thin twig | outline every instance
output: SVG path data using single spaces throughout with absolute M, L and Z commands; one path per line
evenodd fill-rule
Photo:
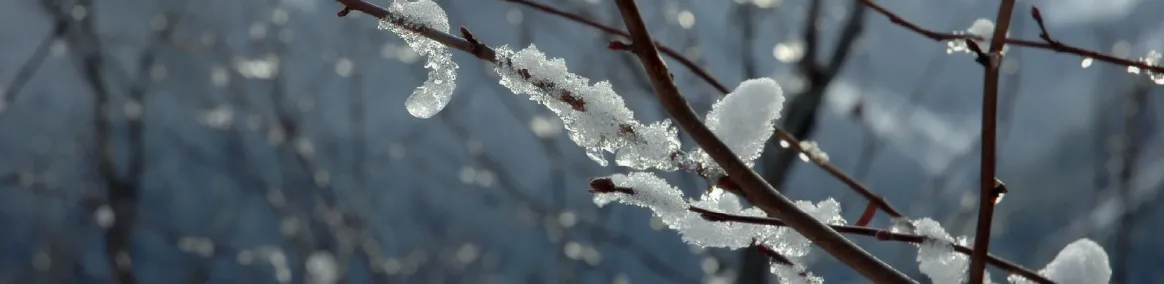
M 992 38 L 1002 39 L 1005 44 L 1010 45 L 1036 48 L 1054 51 L 1060 53 L 1066 53 L 1123 66 L 1131 66 L 1155 73 L 1164 73 L 1164 66 L 1151 65 L 1141 61 L 1135 61 L 1063 44 L 1057 41 L 1053 42 L 1044 42 L 1029 40 L 1005 38 L 1005 35 L 996 35 Z M 887 17 L 892 23 L 936 41 L 967 40 L 983 40 L 979 36 L 968 34 L 961 34 L 943 33 L 924 28 L 903 18 L 891 11 L 870 0 L 855 0 Z
M 787 198 L 779 194 L 756 173 L 746 165 L 721 141 L 703 124 L 690 106 L 680 93 L 659 53 L 633 0 L 619 0 L 617 3 L 632 40 L 632 49 L 639 58 L 649 76 L 662 104 L 681 127 L 740 185 L 749 201 L 769 213 L 783 218 L 796 230 L 822 248 L 866 277 L 878 283 L 917 283 L 914 280 L 874 257 L 810 215 L 799 209 Z
M 393 14 L 389 13 L 387 9 L 363 0 L 335 0 L 345 6 L 337 15 L 341 17 L 345 16 L 352 11 L 358 11 L 372 16 L 378 19 L 385 20 L 449 47 L 463 51 L 473 55 L 477 58 L 496 63 L 496 55 L 493 49 L 465 39 L 421 25 L 415 25 L 405 24 L 403 19 Z
M 799 141 L 789 133 L 777 130 L 775 134 L 777 138 L 788 142 L 788 147 L 796 151 L 809 156 L 809 160 L 845 184 L 862 196 L 870 202 L 875 204 L 884 212 L 894 218 L 900 218 L 904 216 L 898 209 L 888 202 L 885 198 L 869 189 L 854 178 L 846 174 L 839 168 L 827 162 L 816 158 L 808 151 L 802 148 Z
M 841 233 L 874 237 L 880 240 L 891 241 L 896 241 L 917 244 L 922 244 L 928 241 L 932 242 L 937 240 L 926 236 L 893 232 L 880 229 L 859 226 L 831 225 L 834 230 Z M 776 218 L 744 216 L 718 212 L 694 206 L 690 206 L 688 210 L 693 212 L 700 213 L 704 219 L 715 222 L 733 222 L 777 226 L 787 226 L 786 222 Z M 1022 276 L 1037 283 L 1055 283 L 1036 272 L 1024 267 L 991 254 L 987 254 L 987 263 L 1011 273 Z M 955 251 L 969 256 L 975 251 L 968 247 L 951 243 Z
M 17 100 L 19 94 L 23 88 L 34 76 L 43 65 L 50 53 L 51 45 L 60 38 L 65 36 L 69 30 L 72 22 L 67 18 L 54 18 L 54 25 L 52 30 L 42 41 L 33 52 L 33 53 L 21 66 L 18 72 L 4 89 L 0 89 L 0 104 L 0 108 L 8 108 Z
M 982 145 L 980 167 L 980 201 L 974 245 L 975 251 L 970 256 L 969 275 L 970 283 L 983 283 L 986 265 L 985 261 L 989 247 L 991 227 L 996 196 L 996 154 L 997 112 L 999 69 L 1003 59 L 1002 51 L 1005 37 L 1009 28 L 1015 0 L 1003 0 L 996 18 L 996 25 L 989 48 L 983 89 L 982 124 Z

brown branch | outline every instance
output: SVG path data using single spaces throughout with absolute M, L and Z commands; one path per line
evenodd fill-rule
M 777 138 L 788 142 L 788 147 L 796 151 L 809 156 L 812 162 L 848 186 L 869 201 L 877 205 L 877 207 L 892 217 L 899 218 L 904 216 L 898 209 L 888 202 L 885 198 L 869 189 L 854 178 L 846 174 L 839 168 L 829 163 L 814 157 L 812 153 L 802 148 L 799 141 L 789 133 L 778 130 L 775 134 Z
M 1055 40 L 1036 41 L 1019 39 L 1005 38 L 1005 32 L 1002 36 L 995 34 L 993 38 L 1005 39 L 1002 41 L 1008 45 L 1028 47 L 1053 51 L 1059 53 L 1068 53 L 1118 65 L 1135 67 L 1155 73 L 1164 73 L 1164 66 L 1149 65 L 1145 62 L 1126 59 L 1113 56 L 1064 44 Z M 870 0 L 855 0 L 887 17 L 893 23 L 935 41 L 966 40 L 983 40 L 978 35 L 943 33 L 924 28 L 903 18 L 895 13 Z M 1049 34 L 1043 39 L 1050 39 Z
M 897 233 L 880 229 L 859 226 L 831 225 L 834 230 L 841 233 L 873 237 L 885 241 L 894 241 L 918 244 L 940 241 L 933 238 L 920 235 Z M 705 220 L 716 222 L 731 222 L 777 226 L 789 226 L 782 220 L 774 218 L 764 217 L 743 216 L 718 212 L 694 206 L 690 206 L 688 210 L 693 212 L 700 213 Z M 1022 276 L 1037 283 L 1055 283 L 1049 279 L 1029 269 L 991 254 L 987 253 L 987 263 L 1011 273 Z M 976 251 L 968 247 L 951 243 L 955 251 L 967 255 L 971 255 Z
M 369 3 L 363 0 L 335 0 L 346 6 L 337 15 L 344 17 L 352 11 L 359 11 L 407 29 L 420 35 L 441 43 L 449 47 L 469 53 L 480 59 L 512 69 L 521 77 L 539 88 L 547 94 L 552 94 L 560 101 L 569 104 L 573 110 L 580 112 L 588 111 L 586 99 L 576 94 L 572 90 L 563 89 L 554 82 L 534 78 L 528 70 L 514 67 L 512 62 L 498 58 L 495 50 L 478 40 L 468 28 L 462 26 L 458 29 L 464 38 L 459 37 L 420 25 L 413 25 L 406 23 L 404 18 L 400 17 L 377 5 Z M 618 135 L 633 141 L 642 141 L 637 136 L 635 128 L 630 124 L 619 124 L 621 130 Z M 699 169 L 686 168 L 680 163 L 683 153 L 677 152 L 671 154 L 673 162 L 685 170 L 699 171 Z
M 882 197 L 836 167 L 826 162 L 814 163 L 845 184 L 892 217 L 905 217 L 902 213 Z M 505 1 L 524 5 L 548 13 L 559 16 L 597 29 L 604 32 L 630 38 L 628 34 L 616 28 L 607 26 L 585 18 L 581 16 L 527 0 L 505 0 Z M 656 46 L 661 53 L 670 57 L 680 63 L 714 87 L 724 95 L 730 93 L 730 89 L 709 74 L 691 60 L 684 57 L 672 49 L 661 45 L 656 41 Z M 791 134 L 782 129 L 775 129 L 775 136 L 789 143 L 790 148 L 800 153 L 812 157 L 812 153 L 806 151 L 799 146 L 800 141 Z M 860 30 L 859 20 L 855 20 L 846 26 L 846 33 L 852 33 Z M 840 68 L 834 66 L 836 60 L 844 55 L 833 54 L 834 62 L 830 62 L 828 70 L 834 70 Z M 852 17 L 861 17 L 859 13 Z
M 902 213 L 880 195 L 875 193 L 855 179 L 827 162 L 814 162 L 820 167 L 892 217 L 898 218 L 905 217 Z M 581 16 L 527 0 L 503 0 L 523 5 L 586 25 L 604 32 L 630 38 L 628 34 L 618 29 L 598 23 Z M 728 88 L 693 62 L 672 49 L 661 45 L 656 41 L 655 43 L 660 52 L 670 57 L 683 65 L 725 95 L 731 92 Z M 800 141 L 790 133 L 782 129 L 775 129 L 775 136 L 787 142 L 793 150 L 805 155 L 814 156 L 800 147 Z M 864 13 L 861 8 L 855 8 L 859 11 L 852 16 L 843 33 L 848 34 L 854 34 L 860 31 L 860 23 Z M 834 59 L 826 68 L 828 73 L 834 73 L 839 69 L 840 63 L 847 53 L 841 51 L 849 49 L 839 49 L 833 54 Z M 630 48 L 621 42 L 612 42 L 610 48 Z M 841 39 L 856 38 L 856 36 L 846 36 Z
M 498 64 L 495 51 L 471 38 L 467 40 L 425 27 L 406 26 L 407 29 L 450 47 L 464 51 L 484 60 Z M 766 210 L 773 210 L 782 198 L 787 203 L 787 198 L 775 194 L 773 189 L 747 168 L 743 168 L 744 175 L 732 178 L 745 181 L 745 192 L 767 193 L 755 197 L 747 196 L 752 201 Z M 1049 49 L 1054 51 L 1072 53 L 1122 65 L 1134 66 L 1151 71 L 1157 72 L 1159 68 L 1141 63 L 1112 57 L 1068 46 L 1047 44 L 1021 40 L 1005 39 L 1006 43 L 1014 45 Z M 902 218 L 902 214 L 880 196 L 874 193 L 835 167 L 827 163 L 817 162 L 816 164 L 849 186 L 891 216 Z M 935 40 L 981 39 L 975 36 L 940 33 L 927 30 L 909 22 L 868 0 L 859 0 L 863 4 L 888 17 L 895 23 Z M 679 108 L 680 114 L 672 113 L 689 134 L 693 132 L 684 121 L 699 121 L 687 104 L 678 93 L 667 71 L 663 73 L 676 99 L 667 99 L 670 94 L 661 93 L 663 104 L 670 110 Z M 359 11 L 396 24 L 402 24 L 403 20 L 391 14 L 382 7 L 360 0 L 336 0 L 346 6 L 338 15 L 343 16 L 352 11 Z M 549 7 L 524 0 L 507 0 L 567 18 L 610 33 L 631 37 L 627 33 Z M 673 50 L 663 47 L 661 51 L 687 67 L 722 93 L 730 93 L 728 89 L 692 62 L 685 59 Z M 728 149 L 712 135 L 706 136 L 693 134 L 693 137 L 702 137 L 695 140 L 706 149 Z M 796 151 L 810 155 L 801 148 L 797 139 L 785 131 L 777 129 L 775 134 Z M 720 164 L 722 159 L 728 160 L 726 168 L 730 174 L 741 170 L 731 166 L 730 160 L 739 160 L 728 152 L 708 151 Z M 576 97 L 563 97 L 564 100 L 573 104 L 585 104 L 580 99 L 575 101 Z M 643 62 L 654 61 L 665 71 L 663 63 L 648 56 Z M 658 57 L 658 51 L 652 45 L 649 53 L 653 53 Z M 655 72 L 649 72 L 652 76 L 652 84 L 656 84 Z M 472 34 L 462 28 L 462 33 L 468 37 Z M 641 46 L 633 46 L 636 51 L 644 50 Z M 706 142 L 714 146 L 721 147 L 704 147 Z M 654 43 L 648 36 L 646 42 Z M 679 119 L 680 115 L 687 119 Z
M 981 137 L 982 145 L 980 167 L 980 201 L 974 245 L 975 251 L 971 254 L 969 268 L 969 277 L 970 283 L 984 283 L 986 265 L 985 260 L 988 252 L 994 207 L 997 194 L 994 189 L 998 186 L 995 179 L 996 161 L 997 109 L 999 81 L 999 69 L 1003 59 L 1002 51 L 1005 37 L 1009 28 L 1015 0 L 1003 0 L 996 18 L 996 24 L 987 55 L 983 93 L 982 120 Z
M 393 14 L 382 7 L 363 0 L 335 0 L 345 6 L 337 15 L 341 17 L 345 16 L 351 11 L 358 11 L 392 23 L 416 33 L 420 35 L 438 42 L 446 46 L 466 52 L 476 57 L 490 62 L 497 63 L 496 54 L 494 50 L 477 42 L 465 39 L 421 25 L 414 25 L 406 24 L 404 19 Z
M 619 0 L 617 3 L 632 40 L 632 48 L 647 72 L 662 104 L 676 121 L 717 163 L 721 165 L 732 179 L 741 186 L 748 200 L 770 214 L 781 217 L 789 222 L 792 227 L 822 248 L 866 277 L 878 283 L 917 283 L 914 280 L 874 257 L 810 215 L 799 209 L 787 198 L 779 194 L 756 173 L 746 165 L 721 141 L 703 124 L 690 106 L 680 93 L 659 53 L 633 0 Z

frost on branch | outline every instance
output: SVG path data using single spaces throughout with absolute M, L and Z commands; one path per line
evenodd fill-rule
M 770 269 L 770 272 L 776 275 L 780 278 L 780 283 L 785 284 L 819 284 L 823 283 L 823 278 L 814 275 L 810 272 L 805 272 L 805 269 L 803 265 L 797 264 L 790 265 L 776 262 L 772 262 Z
M 758 239 L 760 244 L 764 245 L 776 252 L 789 257 L 802 257 L 807 255 L 810 250 L 811 245 L 811 241 L 794 230 L 788 227 L 776 227 L 771 234 Z M 846 221 L 840 216 L 841 211 L 839 203 L 831 198 L 829 198 L 814 205 L 810 202 L 801 200 L 794 202 L 796 206 L 816 219 L 821 222 L 830 225 L 845 225 Z
M 995 27 L 995 23 L 989 19 L 979 18 L 965 31 L 956 31 L 952 33 L 956 35 L 967 34 L 980 37 L 984 40 L 975 40 L 974 42 L 985 52 L 990 43 Z M 957 52 L 974 54 L 968 46 L 966 42 L 962 40 L 952 40 L 947 42 L 948 47 L 946 51 L 948 55 Z M 1002 52 L 1004 55 L 1008 47 L 1004 44 Z M 1009 36 L 1009 31 L 1007 31 L 1006 36 Z
M 750 166 L 753 162 L 762 152 L 765 143 L 774 131 L 775 120 L 779 118 L 785 99 L 781 88 L 774 80 L 767 78 L 745 80 L 729 94 L 714 104 L 706 119 L 706 125 L 711 130 L 742 160 Z M 718 166 L 703 150 L 699 150 L 694 153 L 694 159 L 703 164 L 706 169 L 719 170 Z
M 1069 244 L 1043 269 L 1038 273 L 1057 283 L 1066 284 L 1105 284 L 1109 282 L 1112 273 L 1105 250 L 1097 243 L 1087 238 L 1083 238 Z M 1018 275 L 1011 275 L 1008 279 L 1011 283 L 1018 284 L 1034 283 Z
M 605 152 L 616 153 L 616 164 L 640 170 L 654 168 L 671 171 L 678 168 L 676 159 L 672 158 L 679 148 L 678 132 L 668 120 L 646 125 L 639 122 L 633 118 L 633 113 L 618 94 L 614 92 L 610 83 L 604 80 L 591 85 L 588 79 L 569 72 L 564 60 L 560 58 L 547 59 L 534 45 L 516 52 L 507 46 L 495 48 L 499 64 L 494 68 L 501 76 L 500 84 L 517 94 L 528 94 L 532 100 L 544 105 L 560 117 L 572 141 L 586 150 L 588 156 L 602 166 L 607 166 Z
M 600 207 L 615 201 L 626 204 L 644 207 L 653 210 L 669 227 L 679 223 L 678 220 L 685 217 L 686 203 L 682 197 L 682 192 L 678 189 L 673 187 L 665 180 L 651 173 L 641 172 L 636 172 L 628 174 L 613 174 L 610 179 L 616 187 L 634 188 L 634 194 L 627 194 L 615 192 L 605 193 L 597 191 L 594 195 L 594 203 Z
M 1144 57 L 1142 57 L 1138 60 L 1149 65 L 1158 66 L 1164 57 L 1161 53 L 1153 50 L 1148 52 L 1148 54 Z M 1160 85 L 1164 85 L 1164 74 L 1156 73 L 1149 71 L 1145 71 L 1146 75 L 1156 84 Z M 1128 66 L 1127 69 L 1128 73 L 1137 74 L 1141 74 L 1141 69 L 1137 67 L 1133 66 Z
M 406 101 L 406 108 L 411 115 L 420 118 L 429 118 L 436 114 L 447 105 L 456 86 L 456 70 L 459 66 L 453 61 L 451 52 L 442 44 L 390 22 L 397 19 L 381 19 L 378 28 L 390 30 L 398 35 L 414 50 L 420 55 L 428 57 L 424 68 L 430 69 L 427 79 L 424 84 L 416 89 Z M 431 0 L 410 1 L 398 0 L 389 6 L 389 11 L 407 26 L 415 28 L 423 27 L 447 33 L 450 27 L 447 16 L 441 7 Z
M 947 233 L 940 223 L 932 219 L 924 218 L 914 222 L 917 234 L 928 238 L 919 245 L 917 260 L 919 264 L 919 270 L 926 275 L 936 284 L 961 284 L 967 280 L 966 274 L 969 264 L 969 256 L 956 252 L 953 247 L 954 243 L 965 246 L 969 241 L 963 236 L 956 239 Z M 991 279 L 988 272 L 984 279 Z
M 816 163 L 826 163 L 829 161 L 829 157 L 827 153 L 823 151 L 817 142 L 811 141 L 800 141 L 800 146 L 806 154 L 802 153 L 800 156 L 801 160 L 807 162 L 811 160 Z
M 793 260 L 808 255 L 811 242 L 791 228 L 734 222 L 717 222 L 704 219 L 702 215 L 688 210 L 689 206 L 732 215 L 755 217 L 766 217 L 765 213 L 755 207 L 743 208 L 738 197 L 716 187 L 701 196 L 699 200 L 684 200 L 681 191 L 652 173 L 637 172 L 624 175 L 618 174 L 605 178 L 596 179 L 592 184 L 595 190 L 594 202 L 600 206 L 616 202 L 648 208 L 670 228 L 679 232 L 684 242 L 706 248 L 713 247 L 736 249 L 758 244 L 789 259 L 790 263 L 772 262 L 771 272 L 782 278 L 783 283 L 821 283 L 822 279 L 804 271 L 804 267 Z M 846 222 L 840 215 L 840 204 L 831 198 L 816 204 L 805 201 L 795 202 L 798 208 L 805 211 L 820 221 L 832 225 L 842 225 Z
M 712 222 L 704 219 L 697 213 L 689 212 L 693 216 L 678 230 L 682 236 L 685 242 L 705 247 L 720 247 L 732 249 L 744 248 L 752 245 L 754 240 L 761 236 L 765 236 L 774 233 L 776 228 L 768 226 L 730 222 Z M 718 188 L 713 188 L 712 190 L 702 195 L 699 201 L 690 201 L 690 205 L 718 212 L 742 216 L 761 217 L 767 216 L 764 212 L 755 207 L 744 209 L 737 196 Z

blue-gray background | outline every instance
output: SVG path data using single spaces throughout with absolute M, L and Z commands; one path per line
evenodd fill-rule
M 405 111 L 403 101 L 424 79 L 423 59 L 365 14 L 337 19 L 338 3 L 322 0 L 202 1 L 182 0 L 0 0 L 0 274 L 0 283 L 108 283 L 112 278 L 104 228 L 124 219 L 110 213 L 110 180 L 126 181 L 138 190 L 128 250 L 122 258 L 140 283 L 292 283 L 341 280 L 352 283 L 721 283 L 741 276 L 739 252 L 691 249 L 637 206 L 594 207 L 586 191 L 588 178 L 627 170 L 596 165 L 566 138 L 557 119 L 541 107 L 502 88 L 488 65 L 457 51 L 459 82 L 452 103 L 434 119 L 416 119 Z M 1121 67 L 1099 62 L 1082 69 L 1080 57 L 1035 49 L 1011 48 L 1004 70 L 998 175 L 1013 189 L 997 210 L 991 252 L 1034 269 L 1042 268 L 1066 243 L 1085 236 L 1103 244 L 1126 283 L 1152 283 L 1164 276 L 1164 253 L 1155 221 L 1164 216 L 1157 194 L 1164 186 L 1163 88 Z M 930 41 L 870 12 L 850 60 L 827 89 L 814 136 L 838 167 L 851 172 L 911 216 L 939 219 L 953 235 L 972 235 L 975 211 L 981 70 L 966 53 L 947 54 L 945 43 Z M 806 88 L 794 65 L 800 54 L 807 0 L 639 0 L 654 37 L 695 59 L 729 87 L 748 77 L 771 76 L 792 96 Z M 485 44 L 523 47 L 533 42 L 550 56 L 566 58 L 572 71 L 595 80 L 610 80 L 643 122 L 665 118 L 633 58 L 604 48 L 610 37 L 575 23 L 509 3 L 480 0 L 442 0 L 453 26 L 467 25 Z M 1164 2 L 1143 0 L 1019 0 L 1011 36 L 1037 40 L 1038 29 L 1026 12 L 1032 4 L 1042 8 L 1053 37 L 1082 47 L 1133 59 L 1164 47 Z M 919 25 L 941 31 L 964 30 L 977 18 L 994 18 L 998 1 L 944 0 L 881 0 L 882 4 Z M 822 170 L 798 161 L 782 190 L 792 198 L 817 201 L 830 196 L 842 202 L 847 220 L 854 221 L 866 203 Z M 820 23 L 822 44 L 818 60 L 826 62 L 854 1 L 827 0 Z M 541 2 L 618 27 L 621 23 L 611 0 L 546 0 Z M 919 278 L 912 245 L 856 238 L 866 249 Z M 698 111 L 706 111 L 719 93 L 677 64 L 670 64 L 682 89 Z M 821 252 L 805 261 L 829 283 L 864 283 L 863 279 Z M 706 184 L 689 175 L 667 174 L 670 181 L 695 196 Z M 110 143 L 111 159 L 96 152 L 101 139 Z M 101 161 L 112 162 L 112 174 L 100 170 Z M 94 104 L 101 92 L 107 97 L 105 106 Z M 882 215 L 872 225 L 886 226 Z M 1006 275 L 994 270 L 995 282 Z

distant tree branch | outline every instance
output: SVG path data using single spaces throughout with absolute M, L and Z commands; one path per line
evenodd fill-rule
M 118 172 L 116 164 L 118 155 L 115 151 L 113 124 L 106 111 L 112 104 L 114 92 L 104 76 L 107 63 L 101 43 L 97 38 L 92 15 L 79 19 L 74 19 L 66 13 L 63 3 L 56 1 L 42 1 L 41 6 L 57 21 L 78 21 L 77 26 L 84 28 L 70 34 L 67 39 L 75 48 L 74 62 L 82 78 L 93 94 L 92 122 L 94 128 L 93 139 L 96 156 L 96 170 L 106 191 L 105 197 L 108 208 L 97 206 L 90 208 L 95 212 L 108 212 L 110 223 L 100 224 L 104 238 L 104 255 L 109 267 L 110 280 L 115 283 L 126 284 L 136 283 L 136 279 L 130 263 L 133 233 L 138 215 L 138 206 L 140 177 L 133 170 L 123 175 Z M 133 163 L 141 162 L 140 149 L 129 148 L 133 152 L 129 153 L 130 169 L 134 168 Z M 130 139 L 134 141 L 141 128 L 135 124 L 128 127 Z M 93 1 L 83 0 L 76 5 L 92 10 Z

